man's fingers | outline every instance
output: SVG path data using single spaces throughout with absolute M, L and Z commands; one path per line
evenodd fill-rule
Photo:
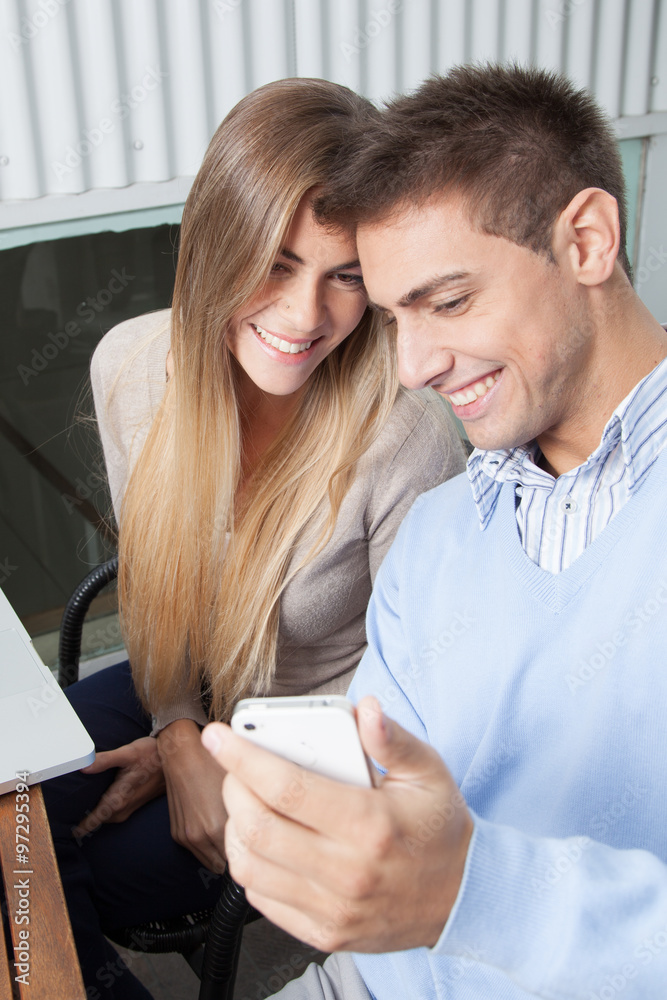
M 331 837 L 349 833 L 349 815 L 356 815 L 367 791 L 326 778 L 283 759 L 234 733 L 225 724 L 211 723 L 202 732 L 202 742 L 226 771 L 235 775 L 275 812 L 280 813 L 316 830 L 324 831 Z
M 254 853 L 254 845 L 245 834 L 243 827 L 238 828 L 232 818 L 227 823 L 226 840 L 226 850 L 231 876 L 244 887 L 248 901 L 266 915 L 290 914 L 290 925 L 279 924 L 303 940 L 302 932 L 320 920 L 320 914 L 329 914 L 334 908 L 341 909 L 342 902 L 339 898 L 339 894 L 322 887 L 321 881 L 309 878 L 304 870 L 284 868 L 272 858 L 268 859 Z M 296 898 L 300 901 L 299 910 L 293 910 L 287 901 Z M 290 821 L 279 819 L 281 823 L 288 824 Z M 271 827 L 271 833 L 275 833 L 275 827 Z
M 227 821 L 225 840 L 226 854 L 234 877 L 244 885 L 252 875 L 255 882 L 258 859 L 268 859 L 272 864 L 285 871 L 288 882 L 293 883 L 295 878 L 316 879 L 324 886 L 334 891 L 340 887 L 341 866 L 344 862 L 339 842 L 271 810 L 232 774 L 227 774 L 223 788 L 223 797 L 228 814 L 235 816 L 233 822 Z M 268 892 L 267 886 L 261 887 Z
M 358 727 L 363 748 L 367 754 L 376 760 L 387 772 L 386 778 L 410 782 L 414 784 L 429 786 L 435 781 L 441 782 L 446 768 L 441 758 L 434 749 L 401 727 L 398 723 L 384 715 L 376 698 L 371 695 L 360 700 L 356 710 Z

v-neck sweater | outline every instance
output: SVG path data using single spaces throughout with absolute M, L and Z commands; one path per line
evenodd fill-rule
M 667 778 L 667 517 L 667 453 L 663 451 L 634 495 L 570 567 L 555 575 L 538 567 L 522 549 L 516 521 L 514 483 L 505 483 L 488 526 L 482 532 L 467 477 L 462 475 L 416 500 L 378 575 L 367 618 L 368 647 L 351 688 L 352 698 L 373 692 L 391 717 L 439 750 L 472 812 L 475 828 L 457 901 L 436 946 L 388 955 L 356 955 L 355 961 L 373 997 L 382 999 L 409 996 L 463 1000 L 524 1000 L 528 997 L 602 999 L 614 988 L 627 1000 L 663 1000 L 667 978 Z

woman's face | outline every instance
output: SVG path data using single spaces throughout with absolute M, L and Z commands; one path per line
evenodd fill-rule
M 309 194 L 302 199 L 288 232 L 281 252 L 274 264 L 267 284 L 232 320 L 228 340 L 230 350 L 251 381 L 265 393 L 286 396 L 301 389 L 316 368 L 355 328 L 363 315 L 367 302 L 354 241 L 342 235 L 333 235 L 315 222 Z

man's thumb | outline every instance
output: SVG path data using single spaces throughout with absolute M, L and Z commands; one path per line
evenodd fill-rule
M 443 763 L 436 751 L 403 728 L 395 721 L 384 715 L 377 699 L 371 695 L 360 700 L 357 709 L 358 727 L 363 748 L 392 778 L 414 780 L 424 780 L 432 776 L 441 777 Z

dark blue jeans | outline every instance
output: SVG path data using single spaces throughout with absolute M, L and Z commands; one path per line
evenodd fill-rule
M 150 1000 L 150 995 L 103 936 L 103 930 L 176 917 L 215 905 L 220 892 L 220 878 L 204 868 L 191 852 L 177 844 L 171 837 L 167 800 L 165 794 L 139 808 L 125 822 L 105 824 L 93 833 L 77 840 L 71 831 L 97 803 L 115 776 L 115 769 L 94 776 L 74 772 L 46 782 L 42 786 L 81 966 L 89 1000 Z M 149 734 L 152 722 L 139 703 L 132 681 L 128 662 L 101 671 L 67 689 L 67 695 L 99 751 L 113 749 Z

